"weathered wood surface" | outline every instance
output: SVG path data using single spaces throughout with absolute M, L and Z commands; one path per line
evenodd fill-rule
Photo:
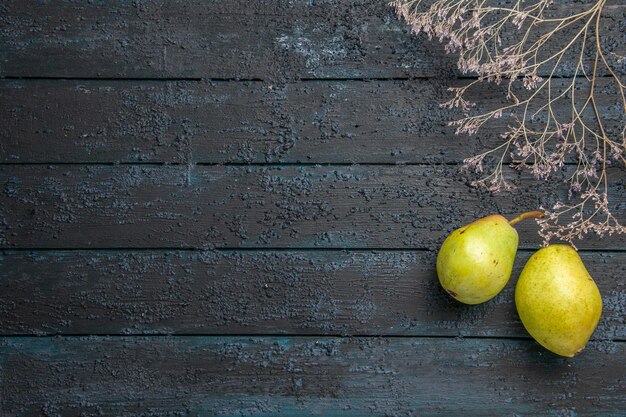
M 0 380 L 0 404 L 5 414 L 15 416 L 46 415 L 149 415 L 153 416 L 204 415 L 226 416 L 241 415 L 308 415 L 341 416 L 386 415 L 466 415 L 487 416 L 520 415 L 546 416 L 571 415 L 618 416 L 626 409 L 624 370 L 626 351 L 624 342 L 616 344 L 609 350 L 591 345 L 577 358 L 568 360 L 548 354 L 531 340 L 396 338 L 377 339 L 345 338 L 164 337 L 92 338 L 6 338 L 0 341 L 0 362 L 3 376 Z
M 442 46 L 411 34 L 407 25 L 397 20 L 385 0 L 345 0 L 314 2 L 302 0 L 234 1 L 208 1 L 192 0 L 133 2 L 119 0 L 112 2 L 53 1 L 41 2 L 12 0 L 3 2 L 0 11 L 0 76 L 99 77 L 183 77 L 288 79 L 307 77 L 320 78 L 399 77 L 439 76 L 443 73 L 456 74 L 454 58 L 444 55 Z M 608 48 L 618 46 L 624 30 L 624 6 L 618 2 L 603 12 L 603 41 Z M 579 7 L 569 2 L 559 2 L 557 8 Z
M 34 80 L 5 80 L 0 83 L 0 118 L 4 127 L 0 133 L 0 163 L 100 162 L 243 163 L 287 162 L 292 163 L 444 163 L 455 162 L 495 147 L 503 141 L 500 136 L 511 120 L 505 117 L 487 125 L 476 136 L 456 135 L 447 122 L 460 117 L 459 113 L 439 108 L 439 104 L 450 97 L 442 80 L 382 81 L 317 81 L 273 86 L 265 82 L 162 82 Z M 601 92 L 596 103 L 604 118 L 606 129 L 617 136 L 624 123 L 624 113 L 614 105 L 617 101 L 615 85 L 610 79 L 599 79 L 596 88 Z M 503 87 L 475 88 L 468 98 L 479 103 L 483 112 L 502 106 L 506 94 Z M 552 109 L 557 114 L 572 111 L 569 103 L 558 103 Z M 572 80 L 556 79 L 553 85 L 568 85 Z
M 0 248 L 219 248 L 238 247 L 421 248 L 436 249 L 449 232 L 480 217 L 499 212 L 508 215 L 553 205 L 557 198 L 567 198 L 567 187 L 562 184 L 542 184 L 529 177 L 512 178 L 520 185 L 517 191 L 495 196 L 470 188 L 455 166 L 257 166 L 58 166 L 0 166 L 0 183 L 4 187 L 0 197 Z M 623 185 L 623 170 L 616 170 L 611 173 L 611 193 L 616 215 L 623 221 L 626 192 Z M 600 240 L 590 236 L 579 243 L 581 248 L 623 249 L 626 237 L 622 234 Z M 533 220 L 519 225 L 521 247 L 536 248 L 540 243 Z
M 604 305 L 602 320 L 586 350 L 574 359 L 557 358 L 531 340 L 518 320 L 513 303 L 514 283 L 523 264 L 539 243 L 534 222 L 520 224 L 521 247 L 511 282 L 495 299 L 481 306 L 462 306 L 442 292 L 434 271 L 436 251 L 447 232 L 494 211 L 508 215 L 552 204 L 566 195 L 565 186 L 539 183 L 514 173 L 518 191 L 494 196 L 468 188 L 469 175 L 459 172 L 457 162 L 498 142 L 504 118 L 474 138 L 455 137 L 445 123 L 455 115 L 436 106 L 446 97 L 445 87 L 460 83 L 454 57 L 444 55 L 441 45 L 410 34 L 405 23 L 396 20 L 386 0 L 135 1 L 9 0 L 0 3 L 0 79 L 0 103 L 0 416 L 63 415 L 179 416 L 188 415 L 355 415 L 623 415 L 626 409 L 624 370 L 626 331 L 625 236 L 580 241 L 581 256 L 601 289 Z M 608 49 L 623 48 L 626 6 L 613 0 L 603 15 L 603 42 Z M 613 210 L 624 223 L 626 200 L 623 170 L 610 170 Z M 598 107 L 617 126 L 623 126 L 623 116 L 604 93 Z M 486 107 L 496 105 L 504 95 L 480 88 L 476 93 Z M 580 7 L 574 1 L 556 0 L 557 9 Z M 599 79 L 598 88 L 610 90 L 606 79 Z M 567 66 L 557 74 L 571 76 Z
M 523 250 L 518 255 L 512 277 L 506 289 L 490 302 L 477 306 L 467 306 L 455 301 L 441 289 L 435 271 L 436 252 L 395 251 L 193 251 L 52 251 L 20 252 L 5 251 L 0 262 L 0 334 L 10 335 L 81 334 L 260 334 L 463 336 L 529 337 L 516 316 L 513 294 L 518 275 L 532 252 Z M 593 339 L 608 346 L 615 340 L 626 340 L 626 284 L 623 279 L 626 274 L 626 253 L 581 252 L 581 256 L 590 273 L 596 280 L 603 297 L 603 316 Z

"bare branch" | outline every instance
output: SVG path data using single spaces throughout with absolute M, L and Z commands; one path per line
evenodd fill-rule
M 466 168 L 483 176 L 473 184 L 494 191 L 509 190 L 512 186 L 505 178 L 504 165 L 507 157 L 511 157 L 513 168 L 529 170 L 537 179 L 546 180 L 559 170 L 570 157 L 578 162 L 575 170 L 567 179 L 570 191 L 568 200 L 543 209 L 547 215 L 539 221 L 544 244 L 556 239 L 572 242 L 592 231 L 600 236 L 626 233 L 626 229 L 611 212 L 607 171 L 609 166 L 626 166 L 626 83 L 624 77 L 625 57 L 613 51 L 604 51 L 601 18 L 607 0 L 590 1 L 577 9 L 573 7 L 561 8 L 561 16 L 552 6 L 552 0 L 518 0 L 504 6 L 497 0 L 396 0 L 391 3 L 400 18 L 406 20 L 415 34 L 422 33 L 443 43 L 447 52 L 459 54 L 458 67 L 463 73 L 476 75 L 477 79 L 463 87 L 450 88 L 454 96 L 441 105 L 446 108 L 459 108 L 465 115 L 462 119 L 451 122 L 458 134 L 476 134 L 488 121 L 507 116 L 512 122 L 502 136 L 502 144 L 463 161 Z M 478 106 L 466 98 L 468 91 L 484 82 L 504 84 L 509 105 L 477 114 L 469 113 Z M 606 117 L 599 108 L 600 97 L 614 91 L 621 126 L 609 130 Z M 568 81 L 555 83 L 553 78 L 566 68 L 570 71 Z M 612 87 L 599 89 L 597 80 L 601 77 L 612 82 Z M 487 169 L 485 162 L 487 156 L 497 161 Z M 561 108 L 571 109 L 564 113 Z

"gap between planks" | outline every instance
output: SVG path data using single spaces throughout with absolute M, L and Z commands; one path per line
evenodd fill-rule
M 346 167 L 355 166 L 426 166 L 451 166 L 462 165 L 462 163 L 456 162 L 434 162 L 430 163 L 424 162 L 360 162 L 356 163 L 350 162 L 253 162 L 151 162 L 135 162 L 121 161 L 119 162 L 0 162 L 0 165 L 15 166 L 45 166 L 49 165 L 70 166 L 81 165 L 90 166 L 94 165 L 107 166 L 127 165 L 152 166 L 186 166 L 190 165 L 205 166 L 262 166 L 269 167 L 292 166 L 320 167 L 329 166 L 329 167 L 336 166 Z
M 407 162 L 403 161 L 393 162 L 360 162 L 356 163 L 352 162 L 190 162 L 139 162 L 117 161 L 115 162 L 0 162 L 0 166 L 156 166 L 205 166 L 268 167 L 333 167 L 393 166 L 420 166 L 424 167 L 441 166 L 463 166 L 463 162 Z M 564 166 L 577 166 L 578 162 L 573 161 L 564 162 Z M 529 163 L 525 166 L 532 166 L 535 164 Z
M 256 247 L 230 247 L 225 247 L 206 248 L 188 247 L 145 247 L 141 248 L 133 247 L 96 247 L 74 248 L 48 248 L 44 247 L 24 248 L 17 247 L 13 248 L 5 247 L 0 249 L 0 253 L 5 255 L 14 252 L 97 252 L 146 252 L 150 251 L 159 252 L 177 251 L 184 252 L 208 252 L 212 251 L 219 252 L 370 252 L 374 253 L 385 252 L 434 252 L 434 250 L 424 247 L 393 248 L 379 247 L 374 248 L 370 247 Z M 626 252 L 626 248 L 616 249 L 617 248 L 597 249 L 586 248 L 588 249 L 578 249 L 577 252 L 582 253 L 622 253 Z M 522 248 L 518 248 L 518 252 L 529 253 L 535 252 L 538 249 Z
M 491 336 L 469 335 L 438 335 L 434 334 L 414 335 L 406 335 L 362 334 L 351 335 L 333 334 L 300 334 L 296 333 L 266 334 L 242 333 L 81 333 L 58 333 L 56 334 L 45 334 L 41 335 L 33 334 L 4 334 L 0 335 L 0 340 L 12 338 L 22 339 L 29 338 L 80 338 L 131 338 L 135 337 L 142 338 L 222 338 L 226 337 L 239 338 L 269 339 L 286 338 L 319 339 L 397 339 L 422 339 L 479 340 L 513 340 L 528 341 L 533 340 L 531 336 Z M 600 340 L 604 342 L 622 343 L 626 342 L 626 339 L 618 338 L 608 339 L 597 339 L 591 338 L 589 342 Z
M 15 80 L 26 81 L 30 80 L 37 81 L 45 80 L 74 81 L 93 81 L 112 82 L 116 81 L 123 82 L 133 81 L 142 82 L 241 82 L 260 82 L 271 83 L 276 82 L 271 79 L 255 78 L 219 77 L 209 77 L 205 78 L 201 77 L 76 77 L 66 76 L 62 77 L 48 76 L 26 76 L 7 75 L 0 76 L 0 80 Z M 340 82 L 344 81 L 365 82 L 383 82 L 406 81 L 418 81 L 441 80 L 441 77 L 418 76 L 410 77 L 319 77 L 317 78 L 305 77 L 294 78 L 284 82 L 292 83 L 297 82 Z M 448 78 L 451 80 L 477 80 L 478 76 L 467 75 L 469 76 L 458 76 Z M 551 78 L 556 79 L 572 79 L 572 76 L 553 75 Z M 596 76 L 598 78 L 612 78 L 612 74 L 604 74 Z

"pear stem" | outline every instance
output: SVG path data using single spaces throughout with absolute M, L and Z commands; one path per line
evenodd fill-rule
M 540 219 L 544 217 L 544 213 L 540 211 L 530 211 L 521 214 L 513 219 L 509 221 L 509 225 L 513 226 L 519 222 L 528 218 L 531 218 Z

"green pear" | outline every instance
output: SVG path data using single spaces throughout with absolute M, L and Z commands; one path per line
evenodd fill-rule
M 602 310 L 602 302 L 600 292 L 575 249 L 568 245 L 556 244 L 541 249 L 531 256 L 520 275 L 515 291 L 515 304 L 521 320 L 526 329 L 535 340 L 550 351 L 562 356 L 571 357 L 582 351 L 597 326 Z
M 542 217 L 543 213 L 534 211 L 522 214 L 509 222 L 502 215 L 491 215 L 473 222 L 452 232 L 444 241 L 438 253 L 436 267 L 439 280 L 443 288 L 453 297 L 459 301 L 468 304 L 477 304 L 482 303 L 494 297 L 504 288 L 510 278 L 518 245 L 518 233 L 512 225 L 526 218 L 533 217 Z

